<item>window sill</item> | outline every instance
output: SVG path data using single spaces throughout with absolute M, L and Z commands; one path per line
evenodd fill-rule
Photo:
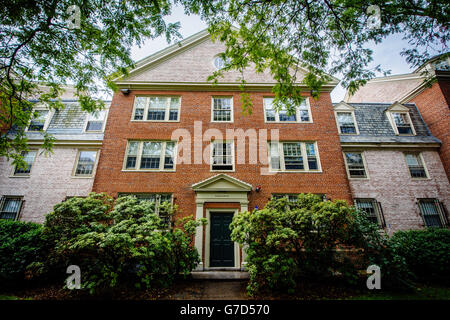
M 71 178 L 76 179 L 90 179 L 94 178 L 94 175 L 84 176 L 78 176 L 72 175 Z
M 414 181 L 427 181 L 432 179 L 427 177 L 428 178 L 415 178 L 411 177 L 411 180 Z
M 211 120 L 211 123 L 234 123 L 234 121 L 217 121 Z
M 30 175 L 10 175 L 9 178 L 29 178 L 32 176 Z
M 370 180 L 368 177 L 362 178 L 348 177 L 349 180 L 354 180 L 359 181 Z
M 313 170 L 308 171 L 304 170 L 279 170 L 277 171 L 269 170 L 270 173 L 300 173 L 304 174 L 305 173 L 309 174 L 310 173 L 323 173 L 323 171 L 322 170 L 318 170 L 312 171 Z
M 265 123 L 270 124 L 309 124 L 314 122 L 312 121 L 265 121 Z

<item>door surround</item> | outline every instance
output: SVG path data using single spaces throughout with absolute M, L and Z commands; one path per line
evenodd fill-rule
M 227 209 L 225 208 L 215 209 L 217 208 L 206 208 L 206 219 L 208 220 L 208 224 L 206 225 L 205 236 L 205 256 L 204 267 L 211 270 L 216 269 L 240 269 L 241 264 L 240 263 L 240 247 L 238 243 L 234 241 L 234 267 L 210 267 L 210 254 L 211 228 L 210 224 L 211 218 L 211 212 L 216 213 L 233 213 L 233 217 L 238 214 L 238 209 L 234 208 Z

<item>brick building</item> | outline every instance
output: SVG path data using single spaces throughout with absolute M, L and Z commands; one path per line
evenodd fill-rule
M 198 218 L 208 218 L 208 226 L 199 229 L 195 243 L 202 258 L 200 269 L 216 267 L 240 268 L 243 257 L 240 248 L 230 240 L 228 226 L 233 215 L 240 211 L 264 206 L 271 196 L 283 194 L 314 193 L 323 195 L 329 199 L 344 199 L 351 202 L 351 195 L 329 92 L 337 85 L 337 79 L 325 85 L 318 101 L 310 97 L 309 90 L 305 89 L 306 102 L 298 107 L 295 115 L 274 111 L 271 106 L 272 88 L 275 82 L 267 73 L 257 73 L 250 69 L 243 72 L 253 103 L 253 114 L 242 115 L 239 82 L 240 73 L 227 72 L 218 85 L 214 86 L 205 79 L 224 63 L 218 56 L 226 48 L 220 43 L 213 43 L 208 33 L 203 31 L 139 62 L 126 79 L 114 80 L 120 89 L 112 99 L 93 190 L 97 192 L 106 192 L 113 196 L 133 194 L 145 199 L 171 199 L 180 209 L 179 216 L 193 215 Z
M 441 142 L 431 134 L 414 104 L 350 103 L 341 102 L 334 107 L 344 157 L 353 198 L 356 206 L 368 213 L 369 217 L 389 233 L 403 229 L 419 229 L 425 227 L 442 227 L 448 225 L 448 214 L 445 209 L 450 207 L 450 188 L 446 174 L 438 153 Z
M 362 87 L 352 96 L 347 93 L 344 101 L 354 103 L 368 102 L 377 103 L 392 103 L 397 100 L 400 103 L 415 103 L 424 120 L 433 135 L 442 141 L 442 143 L 439 153 L 448 177 L 450 177 L 450 57 L 444 54 L 431 59 L 412 73 L 376 78 L 369 81 L 366 85 Z
M 39 114 L 34 118 L 26 129 L 26 135 L 29 146 L 29 152 L 24 153 L 24 159 L 28 164 L 28 168 L 17 168 L 4 157 L 0 157 L 0 218 L 43 223 L 46 214 L 52 211 L 54 205 L 63 201 L 68 197 L 79 196 L 86 196 L 92 189 L 99 151 L 102 144 L 104 125 L 107 114 L 107 110 L 91 115 L 81 110 L 78 102 L 71 97 L 64 95 L 62 97 L 65 108 L 55 111 L 51 111 L 44 105 L 35 100 L 34 110 Z M 50 134 L 55 138 L 52 153 L 45 155 L 42 148 L 44 131 Z M 14 137 L 14 128 L 7 133 Z

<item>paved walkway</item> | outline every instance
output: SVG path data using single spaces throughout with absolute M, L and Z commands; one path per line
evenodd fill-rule
M 176 289 L 174 293 L 168 295 L 163 299 L 180 300 L 239 300 L 248 299 L 245 293 L 246 289 L 247 281 L 238 280 L 190 280 L 192 281 L 187 281 L 179 285 Z

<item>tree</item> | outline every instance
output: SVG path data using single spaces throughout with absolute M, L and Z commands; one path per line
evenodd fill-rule
M 32 92 L 36 94 L 38 82 L 47 85 L 48 90 L 37 94 L 38 98 L 53 108 L 63 107 L 57 98 L 64 83 L 74 83 L 83 110 L 93 111 L 103 104 L 89 96 L 95 93 L 98 80 L 114 89 L 111 79 L 125 73 L 133 63 L 130 57 L 130 47 L 135 44 L 139 45 L 146 39 L 165 35 L 168 41 L 179 36 L 179 23 L 166 23 L 164 19 L 169 13 L 173 4 L 182 4 L 187 14 L 197 14 L 206 22 L 214 38 L 227 44 L 224 55 L 230 63 L 209 77 L 213 81 L 218 81 L 223 72 L 233 69 L 242 70 L 250 65 L 258 71 L 269 70 L 277 83 L 273 89 L 276 97 L 275 106 L 286 105 L 292 113 L 294 105 L 301 102 L 300 89 L 295 83 L 302 80 L 316 96 L 322 85 L 330 79 L 328 74 L 343 74 L 342 84 L 352 92 L 382 69 L 381 65 L 369 70 L 368 65 L 372 60 L 372 51 L 366 46 L 372 42 L 379 43 L 390 34 L 402 33 L 411 46 L 401 52 L 412 65 L 418 66 L 433 54 L 446 53 L 448 49 L 450 5 L 446 0 L 395 0 L 386 2 L 379 0 L 358 1 L 353 0 L 201 0 L 105 1 L 83 0 L 5 0 L 0 9 L 0 130 L 0 156 L 12 157 L 15 163 L 22 163 L 20 152 L 27 149 L 24 129 L 33 115 L 30 104 L 27 99 Z M 251 101 L 245 91 L 245 78 L 241 85 L 245 109 L 251 110 Z M 79 8 L 79 24 L 67 24 L 77 12 L 74 8 Z M 43 148 L 49 151 L 53 142 L 47 134 Z M 17 134 L 10 138 L 4 131 L 15 126 Z M 298 78 L 300 68 L 307 71 L 303 79 Z M 378 7 L 382 24 L 377 26 Z
M 342 84 L 352 92 L 375 76 L 375 72 L 383 71 L 379 65 L 372 69 L 367 68 L 372 59 L 372 51 L 367 47 L 371 42 L 379 43 L 390 34 L 401 33 L 411 46 L 400 53 L 414 66 L 418 66 L 434 55 L 448 52 L 450 5 L 446 0 L 396 0 L 392 1 L 370 0 L 366 1 L 354 0 L 219 0 L 212 1 L 192 0 L 182 0 L 188 12 L 198 14 L 206 21 L 214 37 L 227 45 L 224 54 L 229 62 L 227 66 L 213 75 L 211 79 L 220 79 L 221 74 L 231 69 L 243 70 L 253 64 L 257 71 L 268 69 L 277 83 L 273 90 L 276 97 L 274 104 L 278 106 L 284 104 L 293 112 L 293 102 L 301 103 L 300 88 L 295 86 L 295 82 L 303 81 L 316 95 L 322 85 L 330 79 L 328 75 L 342 74 Z M 301 68 L 306 69 L 306 74 L 303 80 L 298 76 Z M 245 79 L 242 79 L 242 90 L 245 94 Z M 245 100 L 245 107 L 251 107 L 251 101 Z
M 141 0 L 126 1 L 118 0 L 105 1 L 83 0 L 8 0 L 2 2 L 0 10 L 0 155 L 13 159 L 14 164 L 25 166 L 21 152 L 27 150 L 25 129 L 34 114 L 29 100 L 30 96 L 55 109 L 64 107 L 59 98 L 64 84 L 73 84 L 82 109 L 90 112 L 104 107 L 102 101 L 92 97 L 99 93 L 98 83 L 105 84 L 112 89 L 111 76 L 114 72 L 126 73 L 126 68 L 133 64 L 130 54 L 131 45 L 139 45 L 146 39 L 165 35 L 168 41 L 178 37 L 179 23 L 166 23 L 163 18 L 170 13 L 172 2 L 168 0 L 145 1 Z M 49 152 L 52 147 L 52 137 L 45 133 L 43 148 Z M 15 135 L 10 137 L 7 132 L 14 127 Z

